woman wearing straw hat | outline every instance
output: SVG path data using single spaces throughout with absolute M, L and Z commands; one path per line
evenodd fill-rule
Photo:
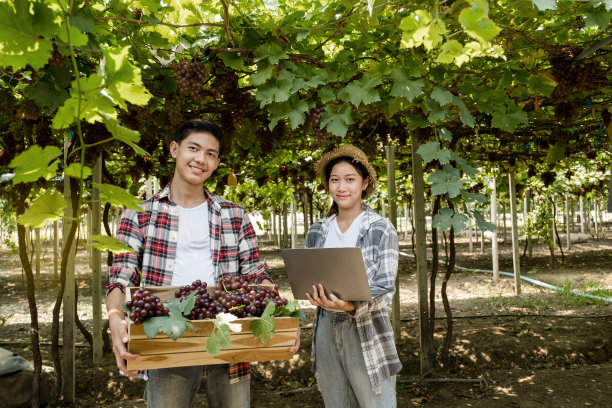
M 317 306 L 313 335 L 313 367 L 326 408 L 363 407 L 396 407 L 395 385 L 396 375 L 402 367 L 396 350 L 393 331 L 390 322 L 390 306 L 394 293 L 398 262 L 398 240 L 396 230 L 390 222 L 362 203 L 377 187 L 377 177 L 364 152 L 353 145 L 343 145 L 321 157 L 317 164 L 317 172 L 333 200 L 328 217 L 316 223 L 309 229 L 306 240 L 306 247 L 312 248 L 331 247 L 361 247 L 372 297 L 370 302 L 342 300 L 332 294 L 326 296 L 322 285 L 313 288 L 313 295 L 306 294 L 311 304 Z

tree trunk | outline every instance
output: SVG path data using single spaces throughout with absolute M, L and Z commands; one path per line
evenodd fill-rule
M 444 277 L 441 287 L 441 295 L 446 317 L 447 329 L 443 346 L 441 352 L 441 359 L 444 370 L 448 373 L 450 369 L 449 352 L 453 336 L 453 323 L 452 312 L 446 291 L 447 289 L 447 285 L 451 277 L 455 264 L 455 257 L 456 253 L 454 232 L 454 228 L 451 226 L 449 234 L 449 245 L 450 247 L 448 260 Z M 453 201 L 447 200 L 447 204 L 450 209 L 454 209 Z
M 40 349 L 39 327 L 38 322 L 38 315 L 35 295 L 36 291 L 35 285 L 34 274 L 27 252 L 26 233 L 25 227 L 17 223 L 17 232 L 19 247 L 19 255 L 25 274 L 26 279 L 27 295 L 31 318 L 30 327 L 30 333 L 34 366 L 34 370 L 32 384 L 32 397 L 30 401 L 31 408 L 39 408 L 39 403 L 40 382 L 42 367 L 42 357 Z M 18 188 L 17 216 L 25 213 L 25 202 L 29 195 L 32 185 L 21 184 Z

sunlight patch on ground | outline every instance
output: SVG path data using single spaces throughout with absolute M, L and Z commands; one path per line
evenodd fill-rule
M 517 379 L 517 382 L 522 383 L 528 383 L 533 384 L 533 381 L 535 377 L 535 375 L 530 375 L 532 376 L 529 376 Z

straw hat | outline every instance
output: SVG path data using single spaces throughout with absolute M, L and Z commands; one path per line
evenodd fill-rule
M 365 153 L 360 149 L 355 146 L 346 144 L 339 147 L 330 152 L 323 154 L 316 164 L 317 172 L 326 189 L 328 189 L 328 182 L 325 178 L 325 169 L 328 163 L 334 159 L 340 157 L 349 157 L 355 161 L 363 165 L 367 171 L 369 176 L 369 183 L 365 191 L 365 194 L 363 198 L 367 198 L 375 189 L 377 186 L 377 178 L 375 170 L 369 162 Z

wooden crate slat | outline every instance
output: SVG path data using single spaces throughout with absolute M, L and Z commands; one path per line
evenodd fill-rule
M 213 320 L 192 320 L 191 322 L 194 326 L 194 331 L 186 330 L 181 336 L 181 338 L 188 337 L 193 337 L 210 336 L 214 326 Z M 277 317 L 275 320 L 275 332 L 296 329 L 299 323 L 299 320 L 288 317 Z M 137 325 L 130 321 L 129 326 L 129 334 L 131 339 L 145 339 L 147 338 L 144 332 L 144 328 L 142 324 Z M 241 318 L 243 319 L 238 319 L 233 323 L 238 323 L 242 324 L 242 328 L 241 333 L 251 333 L 251 322 L 259 318 Z M 167 337 L 166 333 L 159 333 L 155 338 L 160 338 Z
M 206 352 L 177 353 L 141 356 L 136 360 L 128 360 L 127 367 L 129 371 L 173 367 L 220 364 L 244 362 L 269 361 L 274 360 L 287 360 L 293 358 L 293 353 L 288 350 L 288 347 L 272 347 L 270 348 L 263 348 L 235 350 L 222 350 L 219 355 L 215 357 Z
M 180 341 L 175 341 L 169 338 L 162 338 L 131 340 L 129 343 L 129 352 L 141 355 L 148 355 L 168 353 L 206 352 L 206 344 L 209 337 L 205 337 L 197 337 L 181 338 Z M 269 339 L 267 343 L 263 344 L 260 339 L 255 339 L 251 333 L 232 333 L 229 350 L 235 350 L 247 348 L 262 348 L 277 347 L 281 346 L 290 347 L 294 344 L 296 337 L 296 330 L 281 332 L 276 332 L 274 338 Z

